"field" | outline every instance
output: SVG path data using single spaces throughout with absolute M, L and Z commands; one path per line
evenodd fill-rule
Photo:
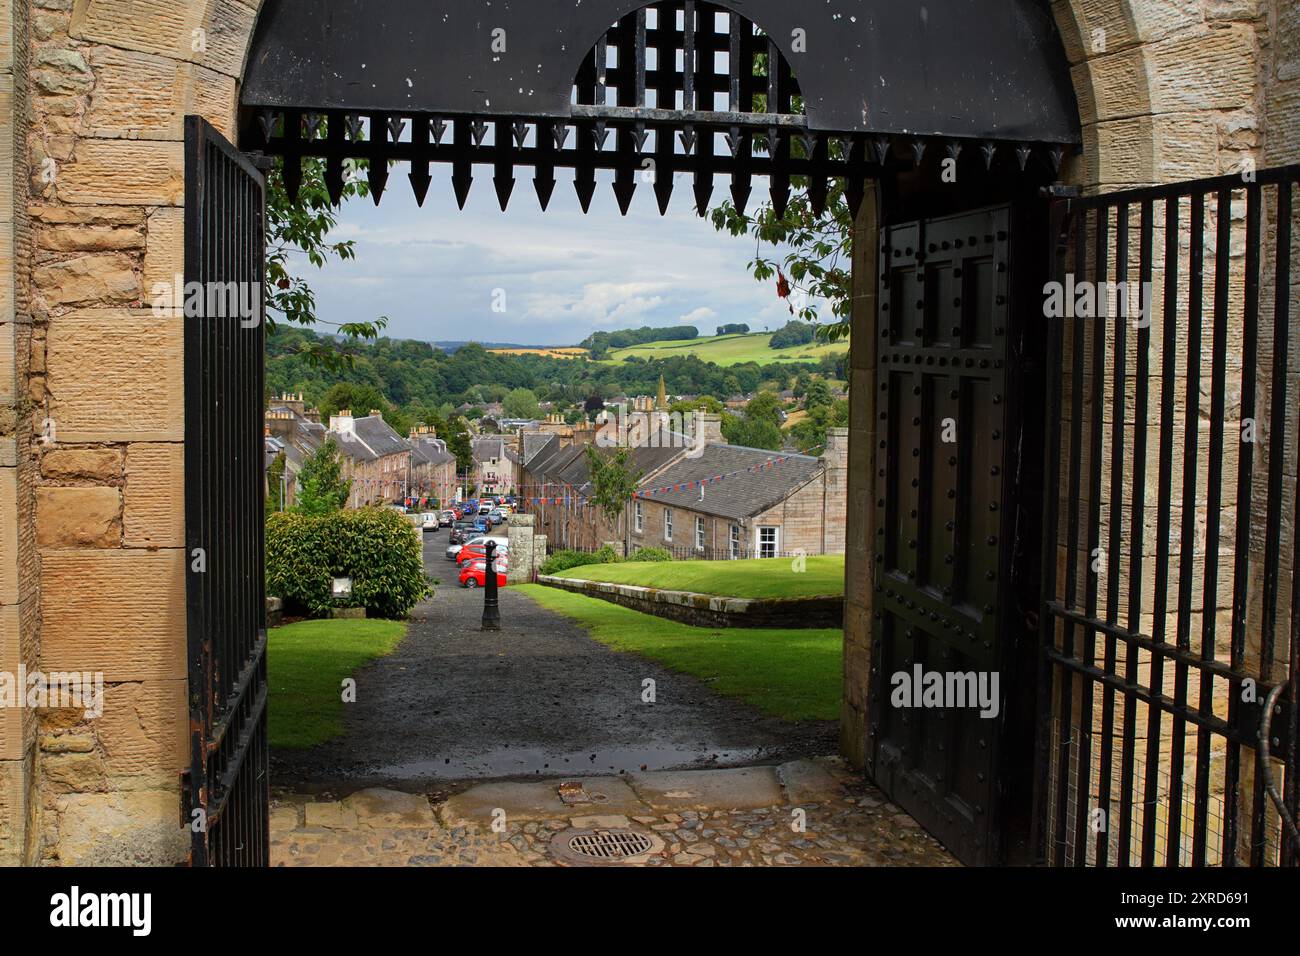
M 492 354 L 511 355 L 535 355 L 548 358 L 567 359 L 574 359 L 584 357 L 589 354 L 587 349 L 576 347 L 539 347 L 537 348 L 498 349 L 487 350 Z
M 836 629 L 805 629 L 795 630 L 735 628 L 715 629 L 695 627 L 644 614 L 597 599 L 539 585 L 525 584 L 512 587 L 547 608 L 576 620 L 597 641 L 617 651 L 635 653 L 707 682 L 715 692 L 746 701 L 764 712 L 788 720 L 836 720 L 840 714 L 843 632 Z
M 652 342 L 610 351 L 607 363 L 621 363 L 632 357 L 648 360 L 690 355 L 695 355 L 702 361 L 724 366 L 755 362 L 761 365 L 779 362 L 816 362 L 825 356 L 847 353 L 848 341 L 832 343 L 815 342 L 786 349 L 775 350 L 770 347 L 771 333 L 749 333 L 683 340 Z
M 558 577 L 635 585 L 655 588 L 752 599 L 839 596 L 844 594 L 844 556 L 811 556 L 802 559 L 802 570 L 797 570 L 796 559 L 782 558 L 727 561 L 636 562 L 582 566 L 559 573 Z

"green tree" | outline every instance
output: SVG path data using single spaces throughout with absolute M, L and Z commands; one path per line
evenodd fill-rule
M 805 390 L 805 408 L 809 410 L 823 406 L 830 406 L 833 402 L 833 395 L 829 384 L 823 378 L 816 378 L 809 381 Z
M 843 427 L 848 425 L 849 415 L 848 401 L 839 400 L 829 404 L 813 406 L 809 410 L 806 418 L 790 429 L 790 436 L 800 450 L 810 454 L 820 454 L 824 448 L 828 429 L 832 427 Z
M 724 411 L 724 404 L 714 397 L 707 395 L 700 395 L 693 399 L 675 401 L 669 407 L 669 412 L 682 415 L 684 417 L 690 416 L 697 410 L 703 411 L 707 413 L 718 414 Z
M 280 451 L 267 470 L 267 480 L 268 492 L 265 509 L 268 514 L 277 511 L 285 510 L 284 506 L 285 490 L 283 481 L 285 472 L 286 460 L 284 453 Z
M 290 201 L 283 179 L 283 164 L 278 164 L 267 178 L 265 278 L 268 329 L 275 331 L 278 321 L 305 326 L 323 324 L 317 315 L 315 295 L 307 281 L 294 270 L 294 260 L 301 258 L 319 269 L 332 260 L 355 260 L 354 241 L 330 241 L 330 234 L 337 224 L 337 208 L 331 202 L 325 180 L 325 162 L 320 159 L 304 159 L 297 201 Z M 363 340 L 374 340 L 387 324 L 387 318 L 379 317 L 374 320 L 336 324 L 336 331 L 346 339 L 342 346 L 332 340 L 302 339 L 299 352 L 311 364 L 336 369 L 350 367 L 353 358 L 347 347 Z M 369 194 L 366 179 L 360 176 L 345 180 L 340 202 Z
M 508 392 L 502 402 L 504 413 L 508 418 L 519 419 L 536 419 L 542 417 L 536 393 L 527 388 L 517 388 Z
M 781 414 L 781 402 L 777 394 L 771 391 L 765 390 L 760 392 L 747 403 L 745 410 L 745 417 L 751 420 L 770 423 L 779 427 L 782 419 Z
M 447 431 L 442 437 L 446 440 L 448 451 L 456 456 L 458 472 L 465 473 L 471 472 L 473 467 L 473 460 L 471 439 L 469 431 L 463 418 L 459 416 L 454 416 L 447 422 Z
M 350 410 L 354 416 L 361 417 L 369 414 L 371 409 L 383 409 L 389 404 L 376 386 L 359 384 L 348 382 L 339 382 L 331 387 L 326 393 L 319 406 L 323 418 L 327 418 L 343 410 Z
M 343 478 L 341 472 L 341 462 L 336 441 L 328 437 L 317 450 L 305 460 L 298 476 L 299 488 L 297 500 L 294 510 L 300 513 L 316 516 L 330 513 L 342 509 L 346 504 L 351 490 L 351 480 Z
M 785 441 L 781 429 L 781 404 L 777 394 L 766 390 L 758 393 L 746 406 L 743 416 L 739 417 L 730 415 L 724 416 L 722 424 L 723 435 L 731 445 L 779 451 Z
M 633 469 L 630 448 L 620 447 L 611 455 L 602 455 L 595 446 L 587 446 L 586 455 L 592 491 L 590 500 L 616 528 L 620 526 L 620 520 L 642 476 L 641 469 Z
M 832 342 L 848 337 L 852 300 L 851 274 L 853 217 L 841 179 L 830 179 L 824 211 L 815 215 L 806 177 L 790 177 L 794 192 L 781 216 L 777 216 L 770 200 L 761 203 L 751 214 L 742 214 L 729 199 L 711 210 L 711 220 L 716 230 L 753 237 L 760 249 L 748 266 L 756 281 L 767 282 L 778 279 L 777 295 L 788 298 L 790 287 L 782 288 L 781 278 L 787 276 L 789 284 L 807 295 L 807 304 L 798 310 L 798 317 L 809 322 L 819 321 L 818 300 L 826 304 L 834 322 L 818 327 L 818 335 Z M 796 137 L 791 140 L 791 156 L 797 159 L 807 158 L 804 143 Z M 834 138 L 829 145 L 829 155 L 832 160 L 844 159 L 844 145 Z M 796 96 L 793 111 L 802 112 L 802 98 Z M 766 56 L 759 57 L 759 73 L 766 69 Z M 765 243 L 775 252 L 770 256 L 761 253 Z M 778 261 L 775 250 L 787 250 Z
M 767 421 L 755 420 L 747 416 L 735 416 L 729 415 L 724 417 L 722 424 L 723 434 L 729 444 L 744 447 L 771 450 L 780 450 L 784 442 L 781 430 L 778 426 Z

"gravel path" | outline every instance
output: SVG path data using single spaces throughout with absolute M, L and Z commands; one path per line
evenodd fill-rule
M 425 533 L 425 560 L 431 574 L 443 581 L 432 598 L 415 609 L 407 636 L 394 653 L 357 673 L 357 702 L 348 706 L 343 737 L 305 751 L 272 753 L 272 781 L 277 787 L 304 788 L 388 785 L 408 790 L 426 784 L 490 777 L 556 776 L 765 763 L 835 753 L 837 729 L 835 722 L 791 723 L 763 715 L 747 704 L 713 694 L 702 680 L 674 673 L 636 655 L 614 652 L 590 638 L 582 628 L 506 587 L 501 593 L 502 631 L 494 634 L 479 631 L 483 594 L 455 586 L 452 564 L 443 558 L 447 532 Z M 643 680 L 655 680 L 656 703 L 642 703 Z

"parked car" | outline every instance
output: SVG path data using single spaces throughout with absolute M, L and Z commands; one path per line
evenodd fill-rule
M 486 516 L 482 516 L 475 518 L 473 524 L 480 534 L 487 534 L 491 529 L 491 524 Z
M 468 539 L 478 537 L 478 531 L 466 522 L 459 521 L 454 523 L 449 534 L 446 556 L 447 560 L 454 560 L 459 550 Z
M 504 523 L 506 519 L 506 514 L 501 509 L 497 508 L 498 509 L 493 509 L 489 516 L 493 520 L 494 525 L 498 525 Z
M 452 525 L 458 518 L 454 510 L 443 510 L 440 515 L 440 524 L 448 526 Z
M 386 506 L 400 514 L 405 515 L 408 513 L 408 509 L 404 505 L 396 504 L 391 504 Z
M 482 561 L 475 561 L 462 568 L 459 575 L 460 586 L 467 588 L 476 588 L 486 586 L 486 563 Z M 497 562 L 495 568 L 498 588 L 507 586 L 506 567 L 502 562 Z
M 486 549 L 485 545 L 487 540 L 494 540 L 498 543 L 495 555 L 504 558 L 508 558 L 509 548 L 508 541 L 496 538 L 491 539 L 485 538 L 480 538 L 465 543 L 455 559 L 458 566 L 462 566 L 467 562 L 473 560 L 486 560 Z
M 423 531 L 438 530 L 440 527 L 440 519 L 438 514 L 434 512 L 426 512 L 421 515 L 421 526 Z

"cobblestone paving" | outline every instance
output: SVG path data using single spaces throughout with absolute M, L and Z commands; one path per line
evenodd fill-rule
M 907 815 L 872 786 L 853 775 L 837 769 L 833 784 L 810 801 L 744 809 L 706 808 L 667 810 L 642 807 L 642 812 L 611 813 L 589 806 L 562 810 L 534 819 L 501 821 L 501 832 L 494 832 L 487 816 L 481 823 L 456 818 L 446 801 L 434 803 L 426 796 L 387 790 L 364 790 L 337 802 L 299 795 L 277 797 L 272 814 L 272 864 L 280 866 L 567 866 L 550 851 L 552 838 L 568 829 L 628 827 L 655 835 L 664 844 L 634 866 L 952 866 L 954 859 Z M 797 828 L 803 810 L 804 829 Z

